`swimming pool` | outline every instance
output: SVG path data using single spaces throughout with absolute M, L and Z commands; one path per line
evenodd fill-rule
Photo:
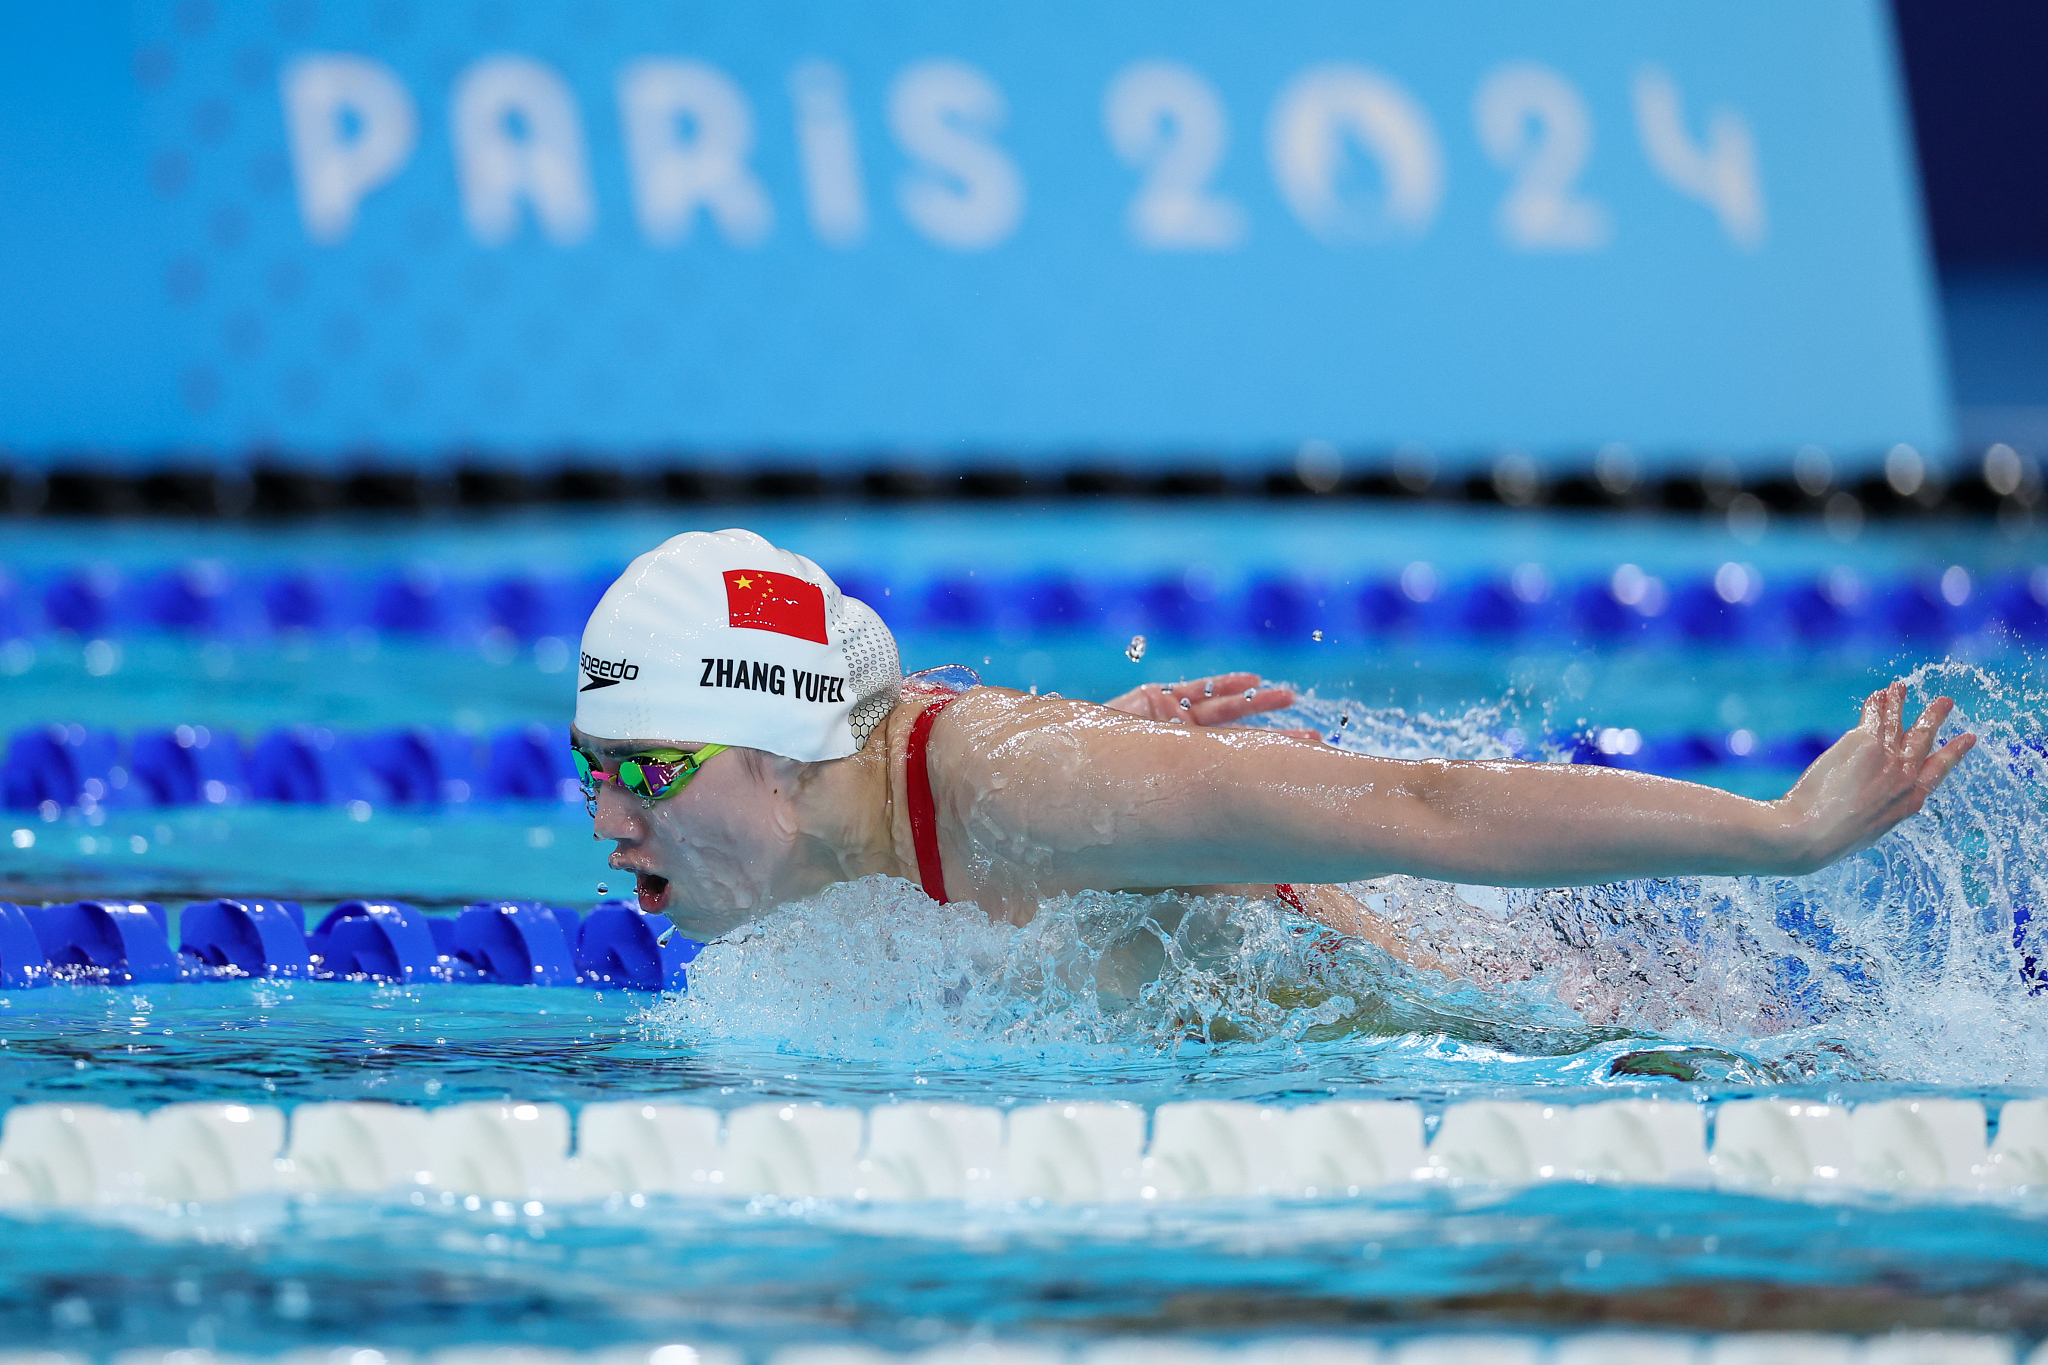
M 1772 745 L 1847 724 L 1862 691 L 1938 659 L 1915 686 L 1953 692 L 1990 741 L 1914 829 L 1832 872 L 1797 883 L 1687 880 L 1560 896 L 1390 882 L 1373 893 L 1471 975 L 1450 988 L 1296 929 L 1271 906 L 1075 897 L 1023 932 L 970 924 L 886 883 L 849 886 L 705 951 L 681 999 L 608 989 L 287 980 L 39 988 L 0 995 L 0 1100 L 9 1106 L 217 1104 L 261 1114 L 345 1101 L 562 1107 L 585 1145 L 606 1103 L 742 1112 L 814 1104 L 859 1115 L 924 1102 L 1015 1112 L 1105 1101 L 1137 1106 L 1140 1143 L 1162 1141 L 1162 1107 L 1216 1099 L 1289 1114 L 1320 1102 L 1413 1101 L 1442 1170 L 1382 1188 L 1068 1201 L 1021 1183 L 1001 1199 L 907 1201 L 760 1189 L 741 1197 L 475 1199 L 444 1181 L 396 1195 L 268 1187 L 231 1199 L 149 1197 L 83 1212 L 21 1203 L 1 1210 L 0 1323 L 10 1344 L 102 1354 L 134 1345 L 264 1353 L 292 1345 L 599 1347 L 670 1339 L 744 1351 L 855 1340 L 898 1351 L 975 1336 L 1073 1349 L 1129 1333 L 1231 1345 L 1305 1334 L 1379 1340 L 1478 1329 L 1554 1337 L 1592 1326 L 2048 1334 L 2041 1205 L 2027 1188 L 1899 1191 L 1816 1174 L 1763 1192 L 1702 1178 L 1616 1183 L 1445 1166 L 1475 1103 L 1534 1100 L 1562 1111 L 1620 1098 L 1665 1098 L 1703 1117 L 1756 1096 L 1851 1112 L 1897 1099 L 2026 1100 L 2048 1091 L 2027 926 L 2043 895 L 2037 661 L 2007 592 L 2033 591 L 2040 548 L 1959 524 L 1870 529 L 1849 545 L 1797 527 L 1739 540 L 1723 523 L 1600 521 L 1600 537 L 1565 515 L 1220 505 L 1144 509 L 722 509 L 712 518 L 643 514 L 297 528 L 16 525 L 7 563 L 21 601 L 0 687 L 0 729 L 69 723 L 116 732 L 122 763 L 144 731 L 205 728 L 211 744 L 305 726 L 337 738 L 412 727 L 482 743 L 506 728 L 566 719 L 568 652 L 550 629 L 515 630 L 455 600 L 508 573 L 576 583 L 689 525 L 748 524 L 879 595 L 912 667 L 965 660 L 993 680 L 1103 697 L 1142 680 L 1248 666 L 1315 690 L 1301 714 L 1347 743 L 1403 752 L 1496 753 L 1612 734 L 1614 762 L 1687 738 L 1746 748 L 1691 759 L 1699 776 L 1763 793 L 1787 780 Z M 11 812 L 2 896 L 18 901 L 291 896 L 315 913 L 352 896 L 391 896 L 439 914 L 478 899 L 523 898 L 588 909 L 604 872 L 578 802 L 495 796 L 480 786 L 460 801 L 330 792 L 328 801 L 95 799 Z M 288 630 L 256 615 L 173 628 L 150 624 L 127 587 L 199 560 L 214 582 L 259 585 L 295 568 L 336 575 L 334 618 Z M 431 627 L 383 628 L 347 593 L 405 576 L 449 594 Z M 1787 633 L 1779 590 L 1835 582 L 1847 607 L 1833 635 Z M 85 571 L 108 586 L 99 630 L 69 631 L 47 619 L 49 587 Z M 1624 633 L 1589 634 L 1568 608 L 1588 582 L 1633 611 Z M 1052 575 L 1083 595 L 1070 620 L 1009 607 Z M 1360 606 L 1372 582 L 1405 594 L 1410 615 L 1390 624 Z M 1909 584 L 1931 617 L 1866 608 Z M 1672 624 L 1708 591 L 1722 603 L 1702 630 Z M 1256 600 L 1293 610 L 1288 630 L 1254 625 Z M 1521 615 L 1489 625 L 1469 605 L 1497 599 Z

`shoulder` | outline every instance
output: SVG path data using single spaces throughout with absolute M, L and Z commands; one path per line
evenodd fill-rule
M 1035 743 L 1065 746 L 1085 736 L 1116 729 L 1132 718 L 1090 702 L 1031 694 L 1008 688 L 983 685 L 942 700 L 946 706 L 930 731 L 933 757 L 952 761 L 1026 747 Z M 914 713 L 924 709 L 925 700 L 914 696 L 905 698 Z
M 1143 719 L 1093 702 L 1023 693 L 1009 688 L 982 686 L 951 696 L 907 693 L 887 721 L 892 749 L 904 754 L 917 717 L 938 701 L 945 704 L 929 728 L 926 753 L 935 775 L 978 777 L 986 775 L 1075 777 L 1110 775 L 1126 771 L 1161 777 L 1202 769 L 1244 754 L 1319 747 L 1279 732 L 1231 727 L 1204 727 Z
M 1146 790 L 1183 784 L 1203 772 L 1219 772 L 1230 765 L 1235 747 L 1261 745 L 1282 737 L 1246 730 L 1225 731 L 1139 718 L 1092 702 L 1027 694 L 1004 688 L 984 687 L 960 695 L 933 721 L 927 753 L 934 780 L 970 787 L 998 806 L 1010 798 L 1074 800 L 1089 790 L 1101 795 L 1135 785 Z
M 907 690 L 884 723 L 889 750 L 898 765 L 909 760 L 920 717 L 931 716 L 922 751 L 935 780 L 948 783 L 963 781 L 979 789 L 1001 788 L 1004 775 L 1017 776 L 1051 762 L 1056 767 L 1072 768 L 1103 733 L 1133 719 L 1090 702 L 1040 696 L 997 686 L 979 686 L 954 694 Z

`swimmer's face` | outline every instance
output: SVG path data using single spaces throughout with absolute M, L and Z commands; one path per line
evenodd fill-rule
M 635 874 L 637 896 L 642 910 L 667 916 L 685 935 L 703 942 L 717 938 L 790 896 L 782 885 L 796 838 L 789 798 L 798 764 L 760 751 L 734 748 L 715 755 L 676 793 L 650 803 L 612 783 L 599 783 L 594 829 L 598 838 L 616 842 L 608 866 Z M 616 773 L 619 759 L 656 749 L 696 750 L 699 744 L 663 740 L 599 741 L 576 733 L 575 741 L 602 771 Z

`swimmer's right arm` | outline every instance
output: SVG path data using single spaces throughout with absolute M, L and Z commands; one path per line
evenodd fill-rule
M 1582 765 L 1376 759 L 1260 732 L 1171 728 L 1076 713 L 1064 724 L 1043 713 L 973 726 L 989 741 L 997 781 L 978 805 L 981 842 L 992 854 L 1005 843 L 1053 889 L 1298 881 L 1341 882 L 1394 873 L 1496 885 L 1572 885 L 1671 875 L 1799 874 L 1816 870 L 1871 844 L 1912 814 L 1975 742 L 1965 734 L 1936 749 L 1934 735 L 1954 704 L 1939 698 L 1910 729 L 1903 726 L 1904 686 L 1896 683 L 1865 701 L 1862 722 L 1815 762 L 1785 799 L 1765 803 L 1674 779 Z

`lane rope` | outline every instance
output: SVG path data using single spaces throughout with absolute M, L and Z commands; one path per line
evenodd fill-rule
M 1503 1188 L 1580 1183 L 1709 1190 L 1791 1199 L 1867 1196 L 1928 1200 L 2026 1200 L 2048 1189 L 2048 1098 L 2005 1100 L 1994 1117 L 1976 1100 L 1934 1097 L 1838 1104 L 1760 1097 L 1706 1102 L 1637 1098 L 1554 1104 L 1531 1100 L 1457 1101 L 1432 1114 L 1413 1100 L 1335 1100 L 1296 1106 L 1201 1099 L 1144 1107 L 1093 1101 L 1039 1103 L 1011 1109 L 956 1103 L 900 1103 L 865 1109 L 773 1100 L 729 1111 L 642 1099 L 586 1103 L 574 1114 L 560 1103 L 476 1102 L 433 1108 L 357 1100 L 278 1106 L 179 1102 L 146 1113 L 79 1102 L 17 1104 L 0 1125 L 0 1204 L 88 1207 L 350 1192 L 429 1206 L 537 1215 L 550 1206 L 648 1197 L 817 1199 L 850 1203 L 942 1200 L 971 1204 L 1163 1204 L 1208 1199 L 1323 1200 L 1436 1188 Z

